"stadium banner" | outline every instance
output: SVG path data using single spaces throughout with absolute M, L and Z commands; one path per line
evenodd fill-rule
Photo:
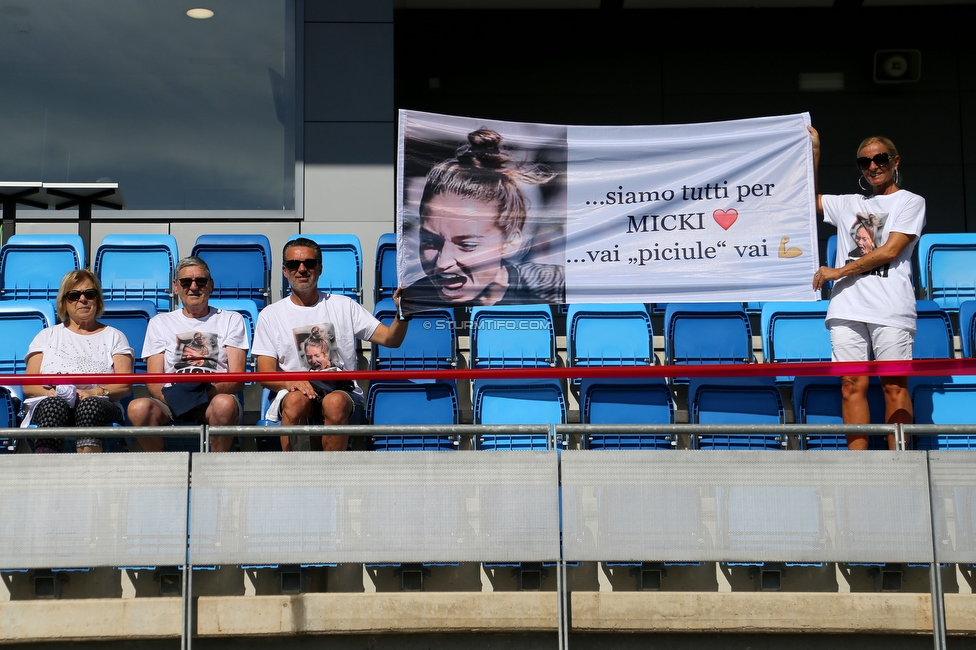
M 399 114 L 397 196 L 397 271 L 404 314 L 442 307 L 542 303 L 641 303 L 793 300 L 808 301 L 820 299 L 810 284 L 819 264 L 812 155 L 807 113 L 710 123 L 638 126 L 568 126 L 508 122 L 401 110 Z

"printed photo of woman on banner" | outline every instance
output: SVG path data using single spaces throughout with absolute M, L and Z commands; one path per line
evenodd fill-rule
M 565 303 L 566 168 L 567 164 L 566 126 L 516 124 L 412 113 L 401 118 L 402 142 L 399 179 L 403 210 L 398 224 L 398 275 L 404 290 L 401 306 L 405 314 L 448 306 L 482 306 L 523 303 Z

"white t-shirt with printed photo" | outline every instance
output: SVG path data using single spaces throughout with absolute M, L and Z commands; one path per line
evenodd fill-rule
M 861 275 L 848 276 L 834 282 L 825 325 L 829 328 L 832 320 L 839 319 L 893 326 L 914 333 L 916 328 L 916 298 L 912 283 L 912 255 L 925 224 L 925 202 L 923 198 L 905 189 L 886 195 L 822 195 L 822 204 L 825 221 L 837 227 L 837 256 L 835 266 L 840 267 L 884 244 L 893 231 L 915 237 L 892 262 Z
M 209 313 L 201 318 L 188 317 L 180 310 L 156 315 L 150 320 L 142 353 L 144 358 L 163 353 L 164 357 L 163 373 L 199 373 L 228 372 L 227 347 L 247 350 L 247 334 L 243 317 L 238 312 L 222 310 L 211 307 Z
M 318 302 L 310 308 L 296 304 L 288 296 L 262 310 L 259 316 L 252 346 L 252 355 L 276 358 L 282 371 L 326 370 L 330 368 L 357 370 L 358 366 L 356 352 L 356 339 L 369 340 L 380 323 L 372 314 L 356 302 L 345 296 L 320 292 Z M 362 392 L 357 384 L 355 391 Z

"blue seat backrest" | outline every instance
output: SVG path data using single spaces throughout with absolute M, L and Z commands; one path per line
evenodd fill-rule
M 252 300 L 246 299 L 210 299 L 209 306 L 226 311 L 236 311 L 242 315 L 247 333 L 247 340 L 249 349 L 252 341 L 259 313 L 258 305 Z
M 675 403 L 671 388 L 663 378 L 605 379 L 588 379 L 582 379 L 580 391 L 582 423 L 589 424 L 670 424 L 675 422 Z
M 446 369 L 455 367 L 457 359 L 457 335 L 453 311 L 448 309 L 419 312 L 412 315 L 410 324 L 403 342 L 398 348 L 390 348 L 374 344 L 372 348 L 371 367 L 376 370 L 437 369 Z M 388 326 L 396 316 L 396 308 L 392 299 L 386 299 L 377 304 L 374 310 L 374 316 Z
M 13 394 L 9 388 L 0 385 L 0 429 L 5 429 L 14 428 L 18 426 L 17 410 Z M 4 453 L 7 449 L 8 444 L 3 444 L 0 453 Z
M 764 304 L 760 317 L 763 355 L 765 362 L 829 361 L 831 357 L 830 335 L 825 325 L 827 301 L 814 302 L 768 302 Z
M 321 248 L 323 257 L 322 270 L 318 285 L 320 290 L 347 296 L 362 304 L 362 280 L 363 258 L 362 247 L 358 236 L 351 234 L 304 234 L 290 236 L 289 241 L 302 237 L 316 242 Z M 283 297 L 289 292 L 287 280 L 283 277 L 282 292 Z
M 496 368 L 549 367 L 555 363 L 556 343 L 552 313 L 549 305 L 513 305 L 509 306 L 474 307 L 471 313 L 471 368 Z
M 960 341 L 962 354 L 964 358 L 973 358 L 976 347 L 973 340 L 976 340 L 976 299 L 962 302 L 959 307 L 958 320 Z
M 837 240 L 837 234 L 830 236 L 827 240 L 825 250 L 825 259 L 822 264 L 832 268 L 836 268 Z
M 652 365 L 653 361 L 653 331 L 650 317 L 644 304 L 573 304 L 568 307 L 567 320 L 569 363 L 573 366 Z
M 142 352 L 149 320 L 158 313 L 155 302 L 146 300 L 138 300 L 136 301 L 105 301 L 105 310 L 99 321 L 122 331 L 134 351 L 135 361 L 134 368 L 135 372 L 146 372 L 146 359 L 142 356 Z
M 12 235 L 0 250 L 0 300 L 31 299 L 56 299 L 62 278 L 68 272 L 83 268 L 85 264 L 84 243 L 79 235 Z
M 366 399 L 366 417 L 373 425 L 455 425 L 460 420 L 456 384 L 453 380 L 435 382 L 405 381 L 380 381 L 371 382 Z M 377 450 L 452 450 L 456 448 L 454 436 L 440 436 L 420 435 L 416 436 L 376 435 L 372 441 L 372 449 Z
M 176 263 L 179 259 L 176 239 L 171 234 L 127 234 L 123 235 L 106 235 L 96 250 L 94 270 L 102 285 L 105 300 L 153 300 L 159 311 L 169 311 L 172 307 L 172 285 Z
M 209 302 L 210 306 L 225 311 L 235 311 L 241 315 L 244 321 L 247 338 L 248 354 L 246 364 L 246 370 L 251 371 L 256 371 L 256 361 L 250 356 L 250 350 L 259 313 L 258 307 L 254 300 L 239 298 L 241 299 L 211 299 Z
M 688 393 L 692 422 L 696 424 L 781 424 L 785 422 L 785 410 L 779 388 L 771 377 L 752 378 L 693 378 L 689 384 Z M 696 436 L 698 448 L 723 449 L 782 449 L 783 435 L 730 435 L 708 434 Z
M 843 424 L 842 411 L 841 381 L 839 377 L 829 376 L 807 376 L 795 378 L 792 383 L 792 399 L 795 422 L 799 424 Z M 847 449 L 846 436 L 837 434 L 810 433 L 804 435 L 803 447 L 809 449 Z M 885 419 L 885 400 L 879 379 L 873 376 L 869 382 L 868 401 L 872 423 L 883 423 Z M 887 443 L 882 436 L 872 437 L 871 448 L 887 448 Z M 874 438 L 879 438 L 878 445 L 875 444 Z
M 200 257 L 209 265 L 214 282 L 213 298 L 224 299 L 249 299 L 254 301 L 260 310 L 269 303 L 272 262 L 272 255 L 269 238 L 262 234 L 204 234 L 197 238 L 191 254 Z
M 695 364 L 750 363 L 753 356 L 751 326 L 742 303 L 669 303 L 665 311 L 665 348 L 667 364 Z
M 673 424 L 675 420 L 675 400 L 669 384 L 662 378 L 639 378 L 635 379 L 583 379 L 580 386 L 581 420 L 584 424 Z M 671 435 L 635 434 L 602 433 L 598 427 L 595 433 L 590 434 L 586 441 L 587 449 L 671 449 L 673 440 Z
M 930 376 L 910 378 L 910 388 L 914 410 L 915 422 L 919 424 L 973 424 L 973 404 L 976 399 L 976 376 L 955 376 L 943 377 Z M 916 436 L 916 449 L 976 449 L 976 436 L 966 435 L 937 434 L 933 435 Z
M 953 329 L 948 311 L 940 307 L 935 301 L 919 300 L 917 304 L 917 330 L 914 338 L 913 353 L 913 359 L 938 359 L 953 358 L 955 345 Z
M 560 424 L 566 422 L 566 400 L 559 380 L 474 380 L 473 387 L 474 424 Z M 478 437 L 477 449 L 546 449 L 548 434 L 485 434 Z
M 966 300 L 976 298 L 976 233 L 926 233 L 921 236 L 918 243 L 919 279 L 925 298 L 934 300 L 941 306 L 951 311 L 957 310 L 960 303 Z
M 382 300 L 392 298 L 398 284 L 396 245 L 396 233 L 384 233 L 377 240 L 374 282 L 374 304 L 378 304 Z
M 32 340 L 43 328 L 53 326 L 56 321 L 54 304 L 46 300 L 14 300 L 0 302 L 0 370 L 0 374 L 14 374 L 23 373 L 26 369 L 25 355 Z

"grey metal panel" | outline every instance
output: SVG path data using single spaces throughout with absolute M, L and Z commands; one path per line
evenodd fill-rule
M 954 563 L 967 564 L 976 563 L 976 451 L 929 451 L 933 498 L 933 514 L 937 560 L 942 563 Z
M 92 454 L 0 455 L 0 569 L 38 568 L 76 568 L 110 566 L 181 565 L 186 559 L 187 491 L 189 472 L 189 453 L 162 454 Z
M 547 561 L 558 559 L 558 509 L 556 457 L 555 452 L 440 452 L 378 453 L 374 452 L 261 454 L 256 453 L 194 455 L 190 545 L 193 564 L 231 564 L 380 562 Z
M 854 454 L 825 451 L 782 452 L 774 451 L 563 451 L 562 458 L 564 549 L 566 561 L 680 561 L 927 562 L 932 557 L 927 475 L 923 452 L 869 452 Z

